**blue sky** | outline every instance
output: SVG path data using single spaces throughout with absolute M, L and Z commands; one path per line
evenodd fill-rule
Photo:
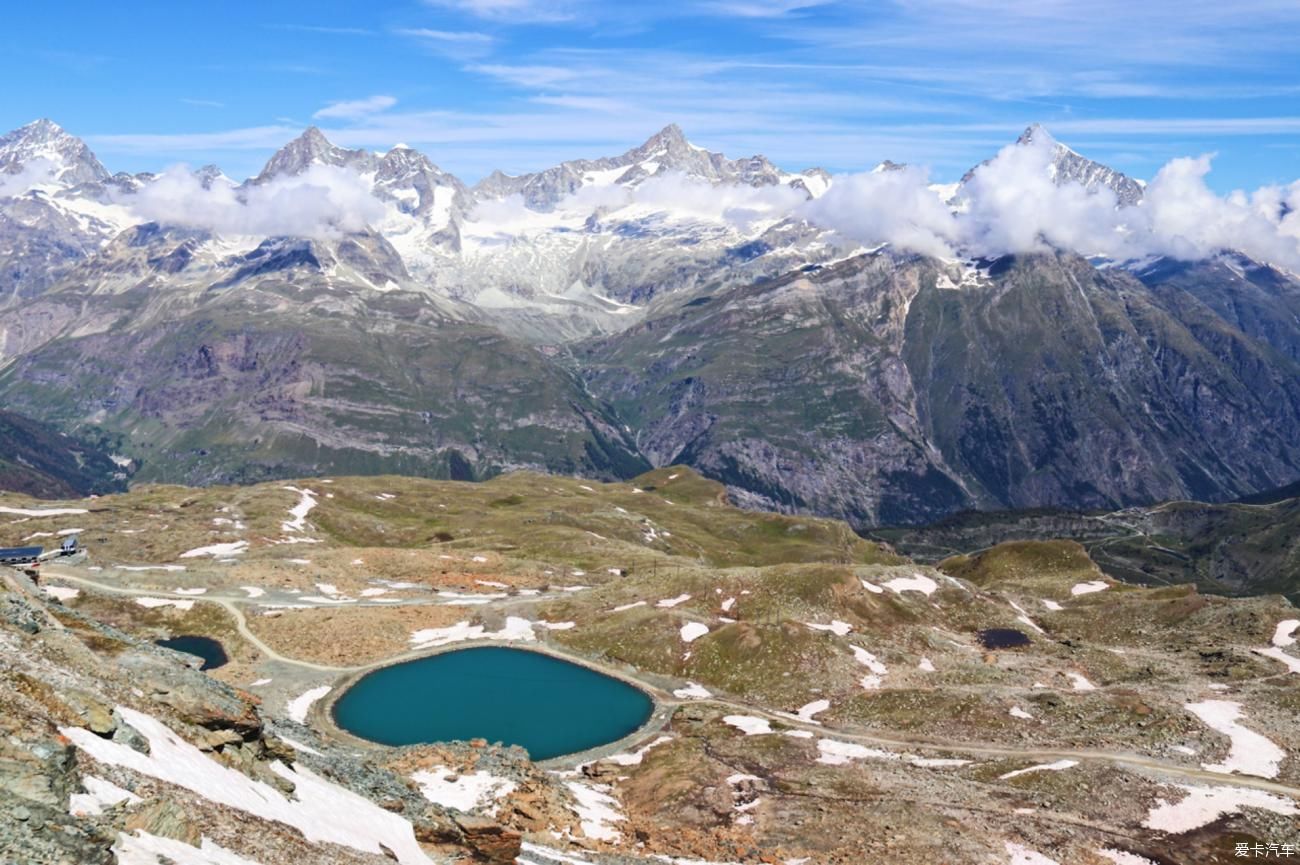
M 142 2 L 114 6 L 73 0 L 57 4 L 19 3 L 6 10 L 0 65 L 9 87 L 0 109 L 0 127 L 8 129 L 45 115 L 87 140 L 111 170 L 157 170 L 174 162 L 217 163 L 234 177 L 255 173 L 274 150 L 309 124 L 320 125 L 335 143 L 383 149 L 403 141 L 471 182 L 497 166 L 513 174 L 572 158 L 620 153 L 671 121 L 679 123 L 693 142 L 735 157 L 761 152 L 789 169 L 863 170 L 886 158 L 931 166 L 936 180 L 952 180 L 1037 120 L 1082 153 L 1144 178 L 1173 156 L 1218 153 L 1210 185 L 1221 190 L 1295 180 L 1300 174 L 1300 8 L 1296 0 L 1239 0 L 1233 3 L 1099 0 L 892 0 L 817 3 L 812 0 L 449 0 Z

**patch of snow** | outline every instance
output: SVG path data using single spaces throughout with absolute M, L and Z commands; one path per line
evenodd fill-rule
M 885 590 L 880 586 L 875 584 L 864 579 L 860 578 L 860 580 L 862 587 L 875 594 L 882 594 Z
M 177 587 L 173 589 L 173 593 L 185 595 L 205 595 L 208 590 L 202 587 L 188 588 Z
M 819 631 L 824 631 L 832 633 L 838 636 L 846 636 L 852 629 L 852 625 L 838 620 L 833 620 L 830 624 L 805 623 L 808 628 Z
M 803 706 L 795 713 L 797 718 L 806 723 L 812 723 L 814 724 L 821 723 L 814 720 L 814 716 L 829 709 L 831 704 L 829 700 L 825 699 L 821 699 L 809 703 Z
M 180 554 L 179 558 L 183 559 L 204 556 L 232 556 L 245 552 L 248 547 L 248 542 L 244 540 L 216 544 L 193 549 Z
M 250 683 L 250 687 L 254 687 L 261 686 L 272 683 L 272 678 L 261 678 Z
M 80 595 L 80 590 L 76 588 L 63 586 L 45 584 L 41 587 L 44 594 L 62 601 L 66 601 L 74 599 Z
M 674 598 L 661 600 L 656 603 L 656 607 L 661 608 L 672 608 L 691 599 L 691 594 L 682 594 Z
M 432 865 L 416 840 L 411 824 L 403 817 L 386 811 L 369 800 L 328 781 L 301 766 L 290 768 L 279 762 L 270 764 L 270 769 L 293 784 L 292 800 L 274 787 L 221 764 L 181 738 L 155 718 L 124 706 L 116 707 L 117 714 L 149 742 L 148 754 L 100 737 L 85 728 L 63 727 L 60 732 L 90 757 L 103 764 L 118 766 L 188 790 L 213 802 L 298 829 L 309 843 L 331 843 L 382 856 L 381 845 L 389 849 L 401 865 Z
M 638 601 L 618 606 L 612 609 L 611 612 L 620 612 L 646 605 L 647 601 Z
M 1021 769 L 1008 772 L 1000 776 L 997 780 L 1007 780 L 1027 774 L 1043 771 L 1060 771 L 1072 768 L 1078 765 L 1078 761 L 1064 759 L 1049 763 L 1036 765 Z
M 1064 609 L 1061 604 L 1053 600 L 1047 599 L 1043 599 L 1041 602 L 1045 608 L 1051 611 L 1061 611 Z
M 771 734 L 773 731 L 768 720 L 754 716 L 740 715 L 730 715 L 722 717 L 723 722 L 740 730 L 746 735 L 758 735 Z
M 1188 794 L 1175 804 L 1159 798 L 1143 823 L 1144 827 L 1172 834 L 1186 833 L 1212 823 L 1225 815 L 1234 814 L 1246 807 L 1256 808 L 1282 815 L 1298 815 L 1300 811 L 1292 800 L 1259 790 L 1230 786 L 1201 787 L 1176 785 Z
M 1258 654 L 1279 661 L 1287 666 L 1292 673 L 1300 673 L 1300 659 L 1286 654 L 1281 647 L 1272 646 L 1267 648 L 1253 650 Z
M 75 793 L 70 796 L 69 813 L 73 816 L 95 816 L 101 814 L 104 809 L 122 802 L 136 804 L 143 801 L 139 796 L 97 776 L 85 775 L 81 782 L 87 793 Z
M 884 587 L 900 595 L 905 592 L 918 592 L 930 596 L 937 590 L 938 586 L 934 580 L 920 573 L 916 573 L 911 578 L 896 578 L 884 583 Z
M 1220 700 L 1208 700 L 1197 703 L 1186 704 L 1185 708 L 1200 719 L 1205 724 L 1230 739 L 1231 744 L 1229 753 L 1222 763 L 1201 765 L 1208 771 L 1230 774 L 1238 772 L 1265 778 L 1276 778 L 1281 762 L 1286 758 L 1286 752 L 1266 737 L 1241 725 L 1238 720 L 1242 718 L 1241 705 L 1235 702 Z
M 870 670 L 870 675 L 864 677 L 861 681 L 861 686 L 867 690 L 875 690 L 880 688 L 884 678 L 888 673 L 888 669 L 874 654 L 859 646 L 850 647 L 856 661 Z
M 442 765 L 430 771 L 417 771 L 410 776 L 416 782 L 425 798 L 436 804 L 463 812 L 470 813 L 486 806 L 514 791 L 517 785 L 510 780 L 492 775 L 484 771 L 477 771 L 471 774 L 457 774 Z
M 309 746 L 290 737 L 281 734 L 277 736 L 295 750 L 317 756 L 324 756 L 321 752 Z
M 304 531 L 306 527 L 306 517 L 317 505 L 316 494 L 310 489 L 301 489 L 291 486 L 286 486 L 282 488 L 299 494 L 299 500 L 289 511 L 292 520 L 282 522 L 281 529 L 286 532 L 297 533 Z
M 160 571 L 171 572 L 182 572 L 186 570 L 185 566 L 170 564 L 165 565 L 113 565 L 114 569 L 119 570 L 133 572 Z
M 1287 647 L 1295 644 L 1297 639 L 1293 636 L 1300 625 L 1300 619 L 1290 619 L 1279 622 L 1276 627 L 1275 632 L 1271 640 L 1272 645 L 1278 647 Z
M 927 657 L 922 657 L 918 664 L 918 669 L 924 672 L 935 672 L 936 670 L 931 660 Z
M 576 805 L 572 809 L 578 816 L 582 831 L 588 838 L 610 842 L 616 842 L 621 836 L 612 824 L 626 820 L 620 811 L 618 802 L 606 792 L 596 786 L 570 781 L 566 785 L 576 801 Z
M 240 588 L 247 594 L 249 598 L 257 598 L 265 595 L 265 591 L 263 588 L 252 586 L 241 586 Z
M 139 597 L 134 600 L 140 606 L 152 609 L 167 606 L 171 606 L 183 611 L 187 611 L 193 608 L 194 600 L 181 600 L 147 597 Z
M 693 682 L 688 682 L 686 687 L 674 690 L 673 695 L 679 699 L 704 699 L 712 697 L 711 692 L 699 685 Z
M 673 741 L 674 737 L 665 735 L 657 738 L 634 752 L 616 754 L 602 759 L 623 766 L 637 765 L 641 764 L 646 753 L 658 746 Z
M 443 646 L 453 643 L 479 639 L 528 642 L 535 641 L 534 623 L 518 617 L 507 617 L 506 622 L 501 630 L 489 633 L 483 625 L 472 625 L 466 620 L 447 627 L 417 630 L 410 636 L 410 642 L 415 650 Z
M 0 506 L 0 514 L 9 514 L 30 517 L 39 517 L 73 515 L 80 515 L 87 514 L 89 510 L 74 508 L 45 508 L 35 509 Z
M 968 765 L 971 761 L 956 759 L 922 758 L 909 754 L 901 754 L 832 739 L 819 739 L 818 744 L 819 756 L 816 762 L 831 765 L 845 765 L 859 759 L 870 759 L 892 761 L 903 761 L 918 767 L 944 768 Z
M 1119 865 L 1156 865 L 1155 862 L 1145 857 L 1125 851 L 1111 849 L 1109 848 L 1102 848 L 1095 851 L 1101 857 Z
M 723 612 L 730 612 L 736 601 L 736 597 L 729 597 L 722 602 L 720 607 Z
M 683 642 L 689 643 L 705 635 L 709 632 L 708 626 L 701 623 L 690 622 L 682 626 L 680 630 L 680 636 Z
M 1101 580 L 1097 580 L 1075 584 L 1070 591 L 1073 596 L 1077 596 L 1104 591 L 1110 588 L 1109 584 Z
M 332 690 L 331 686 L 325 685 L 310 689 L 292 700 L 286 705 L 286 715 L 292 720 L 299 723 L 305 723 L 307 715 L 312 705 L 322 698 Z
M 202 837 L 198 848 L 184 842 L 148 833 L 138 829 L 134 836 L 121 832 L 112 848 L 117 865 L 200 865 L 259 865 L 252 860 L 239 856 Z
M 1016 718 L 1030 720 L 1034 717 L 1028 712 L 1018 706 L 1012 706 L 1009 710 L 1009 715 Z
M 1041 634 L 1047 633 L 1029 617 L 1027 612 L 1014 601 L 1009 601 L 1010 606 L 1018 613 L 1017 621 L 1036 631 Z
M 1069 670 L 1065 675 L 1071 679 L 1073 690 L 1081 692 L 1087 692 L 1096 690 L 1096 686 L 1089 681 L 1083 674 Z

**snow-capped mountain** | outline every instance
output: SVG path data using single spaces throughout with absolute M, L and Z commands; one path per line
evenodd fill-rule
M 521 178 L 493 175 L 471 189 L 416 150 L 399 146 L 382 153 L 341 148 L 312 128 L 277 152 L 257 176 L 238 185 L 214 167 L 111 177 L 80 142 L 44 123 L 7 135 L 0 211 L 0 402 L 69 431 L 91 426 L 140 442 L 144 478 L 213 482 L 343 471 L 397 471 L 472 479 L 517 466 L 617 478 L 680 461 L 727 483 L 740 501 L 843 516 L 861 525 L 928 519 L 968 507 L 1108 507 L 1160 498 L 1237 496 L 1290 481 L 1299 462 L 1300 282 L 1284 271 L 1222 250 L 1187 261 L 1150 257 L 1124 268 L 1059 249 L 980 257 L 961 247 L 962 189 L 936 185 L 895 163 L 833 184 L 823 171 L 785 172 L 761 157 L 735 161 L 693 145 L 673 126 L 620 156 L 566 163 Z M 924 254 L 845 236 L 815 217 L 820 207 L 854 218 L 865 186 L 947 230 L 948 251 Z M 1115 193 L 1121 208 L 1151 206 L 1139 183 L 1029 129 L 1011 167 Z M 329 217 L 308 224 L 288 219 L 325 202 Z M 991 171 L 966 192 L 1007 177 Z
M 111 176 L 84 142 L 66 132 L 56 124 L 46 119 L 39 119 L 0 137 L 0 175 L 26 175 L 29 186 L 41 185 L 74 186 L 81 184 L 107 181 Z M 7 178 L 0 178 L 1 184 Z
M 1088 159 L 1054 138 L 1041 124 L 1033 123 L 1021 134 L 1015 143 L 1019 146 L 1041 143 L 1050 146 L 1052 157 L 1048 169 L 1051 178 L 1058 186 L 1073 183 L 1080 184 L 1090 192 L 1100 188 L 1107 188 L 1114 192 L 1119 206 L 1135 206 L 1143 199 L 1144 183 L 1102 164 Z M 961 180 L 962 185 L 969 182 L 975 173 L 977 166 L 966 173 Z M 987 159 L 981 165 L 989 164 Z
M 552 208 L 562 199 L 586 188 L 613 186 L 635 187 L 647 178 L 678 173 L 691 179 L 712 184 L 741 184 L 756 187 L 784 184 L 803 191 L 810 196 L 820 195 L 829 186 L 830 174 L 816 167 L 795 175 L 779 169 L 760 154 L 735 161 L 690 143 L 676 124 L 671 124 L 650 138 L 642 145 L 616 157 L 569 161 L 537 173 L 514 176 L 495 171 L 472 189 L 475 201 L 491 201 L 518 193 L 530 209 L 542 211 Z

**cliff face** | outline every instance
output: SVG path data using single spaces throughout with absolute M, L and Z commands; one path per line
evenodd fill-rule
M 859 526 L 923 522 L 963 508 L 1112 507 L 1183 497 L 1229 498 L 1289 482 L 1300 472 L 1300 365 L 1276 346 L 1300 344 L 1300 328 L 1273 320 L 1264 340 L 1259 327 L 1244 330 L 1171 282 L 1154 289 L 1122 271 L 1098 269 L 1079 257 L 1061 254 L 1008 258 L 971 267 L 881 253 L 755 285 L 697 297 L 620 335 L 585 346 L 591 391 L 607 399 L 637 431 L 637 444 L 654 464 L 685 463 L 726 482 L 742 501 L 840 516 Z

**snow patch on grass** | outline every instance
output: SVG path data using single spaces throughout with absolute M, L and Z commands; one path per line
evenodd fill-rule
M 761 735 L 770 734 L 774 732 L 771 728 L 770 723 L 767 719 L 753 716 L 741 715 L 730 715 L 722 717 L 723 722 L 740 730 L 746 735 Z
M 180 554 L 179 558 L 185 559 L 206 556 L 231 556 L 241 554 L 247 550 L 248 542 L 243 540 L 232 542 L 222 543 L 196 548 Z
M 711 692 L 697 683 L 692 682 L 688 682 L 686 687 L 674 690 L 673 695 L 679 699 L 706 699 L 712 697 Z
M 656 603 L 656 607 L 661 608 L 672 608 L 691 599 L 691 594 L 682 594 L 674 598 L 661 600 Z
M 920 573 L 916 573 L 910 578 L 899 577 L 884 583 L 884 587 L 900 595 L 906 592 L 918 592 L 930 597 L 939 587 L 934 580 Z
M 1097 580 L 1075 584 L 1070 591 L 1073 596 L 1077 596 L 1105 591 L 1110 588 L 1109 584 L 1101 580 Z
M 618 841 L 621 836 L 613 824 L 625 820 L 618 802 L 608 794 L 609 787 L 585 784 L 571 781 L 566 785 L 576 801 L 576 805 L 570 809 L 578 816 L 582 831 L 588 838 L 610 842 Z
M 709 627 L 701 623 L 690 622 L 682 626 L 680 630 L 680 636 L 683 642 L 689 643 L 709 633 Z
M 805 623 L 808 628 L 819 631 L 831 632 L 837 636 L 846 636 L 852 629 L 852 625 L 838 620 L 832 620 L 831 624 Z
M 91 775 L 86 775 L 82 780 L 82 785 L 87 792 L 83 793 L 75 793 L 70 796 L 69 813 L 73 816 L 95 816 L 101 814 L 104 809 L 122 802 L 136 804 L 143 801 L 139 796 L 104 779 Z
M 183 611 L 187 611 L 193 608 L 195 602 L 192 600 L 182 600 L 148 597 L 139 597 L 134 600 L 140 606 L 151 609 L 162 607 L 171 606 Z

